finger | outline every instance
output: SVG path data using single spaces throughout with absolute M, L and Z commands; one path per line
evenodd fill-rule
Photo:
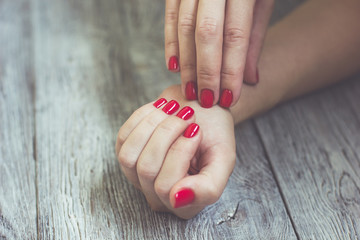
M 259 74 L 257 66 L 259 57 L 260 57 L 262 47 L 265 37 L 267 29 L 273 9 L 274 5 L 274 0 L 257 0 L 255 5 L 254 14 L 253 24 L 248 51 L 245 68 L 244 79 L 245 83 L 250 84 L 254 84 L 258 83 L 259 79 Z
M 210 2 L 206 0 L 199 0 L 197 17 L 195 38 L 196 44 L 196 54 L 197 78 L 198 94 L 201 106 L 205 108 L 209 108 L 213 106 L 214 103 L 218 101 L 219 96 L 220 78 L 220 73 L 222 57 L 222 49 L 223 33 L 225 2 L 224 0 L 215 0 Z
M 165 57 L 168 69 L 173 72 L 179 72 L 179 62 L 178 55 L 179 57 L 178 34 L 178 14 L 179 10 L 180 0 L 166 0 L 165 15 L 165 26 L 164 30 L 165 36 Z
M 196 0 L 182 0 L 180 4 L 179 16 L 178 31 L 179 47 L 181 62 L 180 60 L 181 75 L 182 87 L 182 91 L 185 97 L 189 100 L 197 100 L 196 85 L 196 55 L 195 38 L 196 16 L 198 1 Z
M 226 4 L 226 13 L 224 34 L 223 47 L 223 59 L 221 71 L 221 93 L 219 105 L 223 107 L 228 108 L 237 102 L 240 96 L 241 88 L 243 80 L 243 77 L 247 52 L 248 51 L 249 41 L 252 23 L 253 11 L 255 0 L 248 1 L 228 0 Z
M 173 116 L 166 119 L 156 128 L 154 132 L 140 156 L 136 166 L 137 173 L 142 190 L 145 195 L 147 200 L 152 208 L 156 210 L 158 208 L 164 205 L 159 198 L 158 198 L 154 189 L 154 183 L 157 176 L 162 166 L 163 162 L 170 147 L 175 141 L 183 132 L 189 124 L 195 120 L 195 117 L 193 115 L 194 111 L 189 107 L 184 107 L 179 113 L 180 115 L 182 111 L 191 113 L 187 115 L 187 120 L 177 117 Z
M 157 101 L 149 103 L 136 110 L 130 117 L 123 125 L 120 129 L 117 136 L 116 144 L 115 148 L 116 152 L 116 156 L 118 156 L 120 149 L 122 145 L 125 141 L 126 139 L 133 130 L 146 116 L 152 112 L 157 108 L 159 108 L 164 105 L 167 101 L 165 98 L 161 98 L 157 100 Z
M 172 187 L 180 180 L 188 175 L 191 160 L 194 158 L 199 146 L 202 136 L 199 127 L 196 123 L 193 123 L 188 126 L 183 135 L 178 138 L 172 145 L 169 150 L 159 173 L 155 181 L 154 187 L 157 195 L 164 204 L 170 209 L 172 208 L 170 203 L 169 194 Z
M 225 187 L 229 177 L 230 176 L 235 164 L 235 146 L 227 146 L 223 146 L 215 147 L 203 154 L 200 161 L 204 161 L 208 162 L 203 166 L 198 174 L 185 177 L 174 185 L 170 192 L 170 199 L 171 205 L 175 208 L 174 212 L 179 216 L 186 219 L 191 218 L 203 209 L 207 205 L 215 203 L 220 197 Z
M 136 170 L 136 163 L 139 157 L 145 146 L 149 140 L 154 131 L 160 123 L 170 115 L 175 113 L 178 109 L 179 105 L 176 101 L 172 100 L 166 104 L 163 108 L 152 112 L 142 120 L 130 134 L 125 141 L 119 151 L 118 159 L 121 165 L 123 171 L 128 180 L 136 186 L 140 186 L 137 175 Z

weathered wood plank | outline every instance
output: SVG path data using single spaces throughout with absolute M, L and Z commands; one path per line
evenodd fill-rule
M 34 80 L 33 76 L 32 53 L 32 46 L 33 42 L 31 32 L 31 7 L 28 1 L 22 0 L 17 1 L 7 0 L 0 2 L 0 44 L 1 48 L 0 53 L 0 239 L 36 239 L 37 234 L 36 223 L 36 195 L 35 160 L 33 157 L 34 118 L 33 111 L 33 92 L 32 92 Z
M 240 143 L 238 150 L 240 159 L 226 191 L 218 203 L 209 207 L 195 218 L 188 221 L 182 221 L 169 214 L 160 214 L 152 212 L 147 205 L 144 196 L 127 183 L 119 168 L 114 155 L 114 138 L 119 127 L 137 107 L 156 97 L 165 86 L 179 81 L 178 76 L 166 72 L 163 54 L 163 37 L 160 33 L 163 27 L 163 1 L 151 2 L 109 0 L 105 1 L 55 1 L 49 2 L 37 0 L 35 6 L 35 17 L 37 93 L 36 98 L 37 146 L 39 197 L 39 237 L 44 238 L 143 239 L 218 239 L 223 236 L 229 239 L 276 238 L 294 239 L 295 235 L 263 152 L 261 144 L 251 124 L 244 125 L 237 130 Z M 227 218 L 237 205 L 237 211 L 232 218 Z
M 336 86 L 319 93 L 298 100 L 280 107 L 257 120 L 257 125 L 259 129 L 272 165 L 278 180 L 292 219 L 299 236 L 304 239 L 357 239 L 360 235 L 360 119 L 360 109 L 358 104 L 360 100 L 360 81 L 354 81 Z

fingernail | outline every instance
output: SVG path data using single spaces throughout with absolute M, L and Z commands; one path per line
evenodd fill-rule
M 184 120 L 187 120 L 193 116 L 194 112 L 194 111 L 191 107 L 187 106 L 185 107 L 179 111 L 179 112 L 176 116 Z
M 259 82 L 259 72 L 257 67 L 256 72 L 256 81 Z
M 231 90 L 226 89 L 225 88 L 222 92 L 220 99 L 220 103 L 219 104 L 221 107 L 228 108 L 230 107 L 233 100 L 233 95 Z
M 179 64 L 178 63 L 178 58 L 175 56 L 171 56 L 173 57 L 170 57 L 169 61 L 168 68 L 170 71 L 174 71 L 178 69 Z
M 191 81 L 190 81 L 186 83 L 185 93 L 187 100 L 195 100 L 197 99 L 197 95 L 195 82 Z
M 194 192 L 190 189 L 183 189 L 181 190 L 175 194 L 175 204 L 174 208 L 177 208 L 182 207 L 189 204 L 194 201 L 195 196 Z
M 159 108 L 168 101 L 164 98 L 161 98 L 157 100 L 153 105 L 154 106 L 157 108 Z
M 200 96 L 201 107 L 202 106 L 204 108 L 209 108 L 213 106 L 214 95 L 212 90 L 208 89 L 202 89 Z
M 174 113 L 178 110 L 180 106 L 178 105 L 180 104 L 175 101 L 176 100 L 172 100 L 166 104 L 163 108 L 162 110 L 167 114 L 170 115 Z
M 183 136 L 187 138 L 191 138 L 195 136 L 199 130 L 200 129 L 199 125 L 195 123 L 191 123 L 186 129 L 183 135 Z

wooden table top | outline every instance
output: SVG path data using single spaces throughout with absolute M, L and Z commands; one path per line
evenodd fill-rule
M 237 150 L 237 164 L 224 193 L 217 203 L 208 207 L 192 220 L 184 221 L 170 214 L 152 212 L 146 203 L 145 198 L 125 180 L 114 154 L 115 137 L 120 126 L 136 108 L 154 99 L 165 87 L 179 82 L 179 76 L 170 73 L 165 69 L 163 43 L 163 23 L 164 1 L 114 0 L 95 1 L 65 0 L 1 0 L 0 8 L 0 239 L 239 239 L 360 239 L 360 80 L 360 76 L 355 76 L 342 83 L 281 105 L 267 113 L 236 126 Z M 301 1 L 278 0 L 273 21 L 282 16 Z

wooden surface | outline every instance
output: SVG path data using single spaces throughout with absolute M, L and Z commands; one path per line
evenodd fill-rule
M 179 76 L 166 72 L 163 54 L 163 23 L 164 1 L 116 0 L 97 1 L 63 0 L 46 1 L 42 0 L 1 0 L 0 5 L 0 234 L 0 239 L 360 239 L 360 76 L 355 76 L 346 82 L 282 105 L 264 115 L 236 126 L 237 148 L 237 164 L 224 193 L 217 203 L 208 207 L 196 217 L 187 221 L 181 220 L 172 215 L 155 213 L 150 210 L 142 194 L 127 183 L 114 156 L 114 142 L 117 129 L 137 107 L 153 99 L 167 86 L 179 82 Z M 283 16 L 300 1 L 278 0 L 273 21 Z

